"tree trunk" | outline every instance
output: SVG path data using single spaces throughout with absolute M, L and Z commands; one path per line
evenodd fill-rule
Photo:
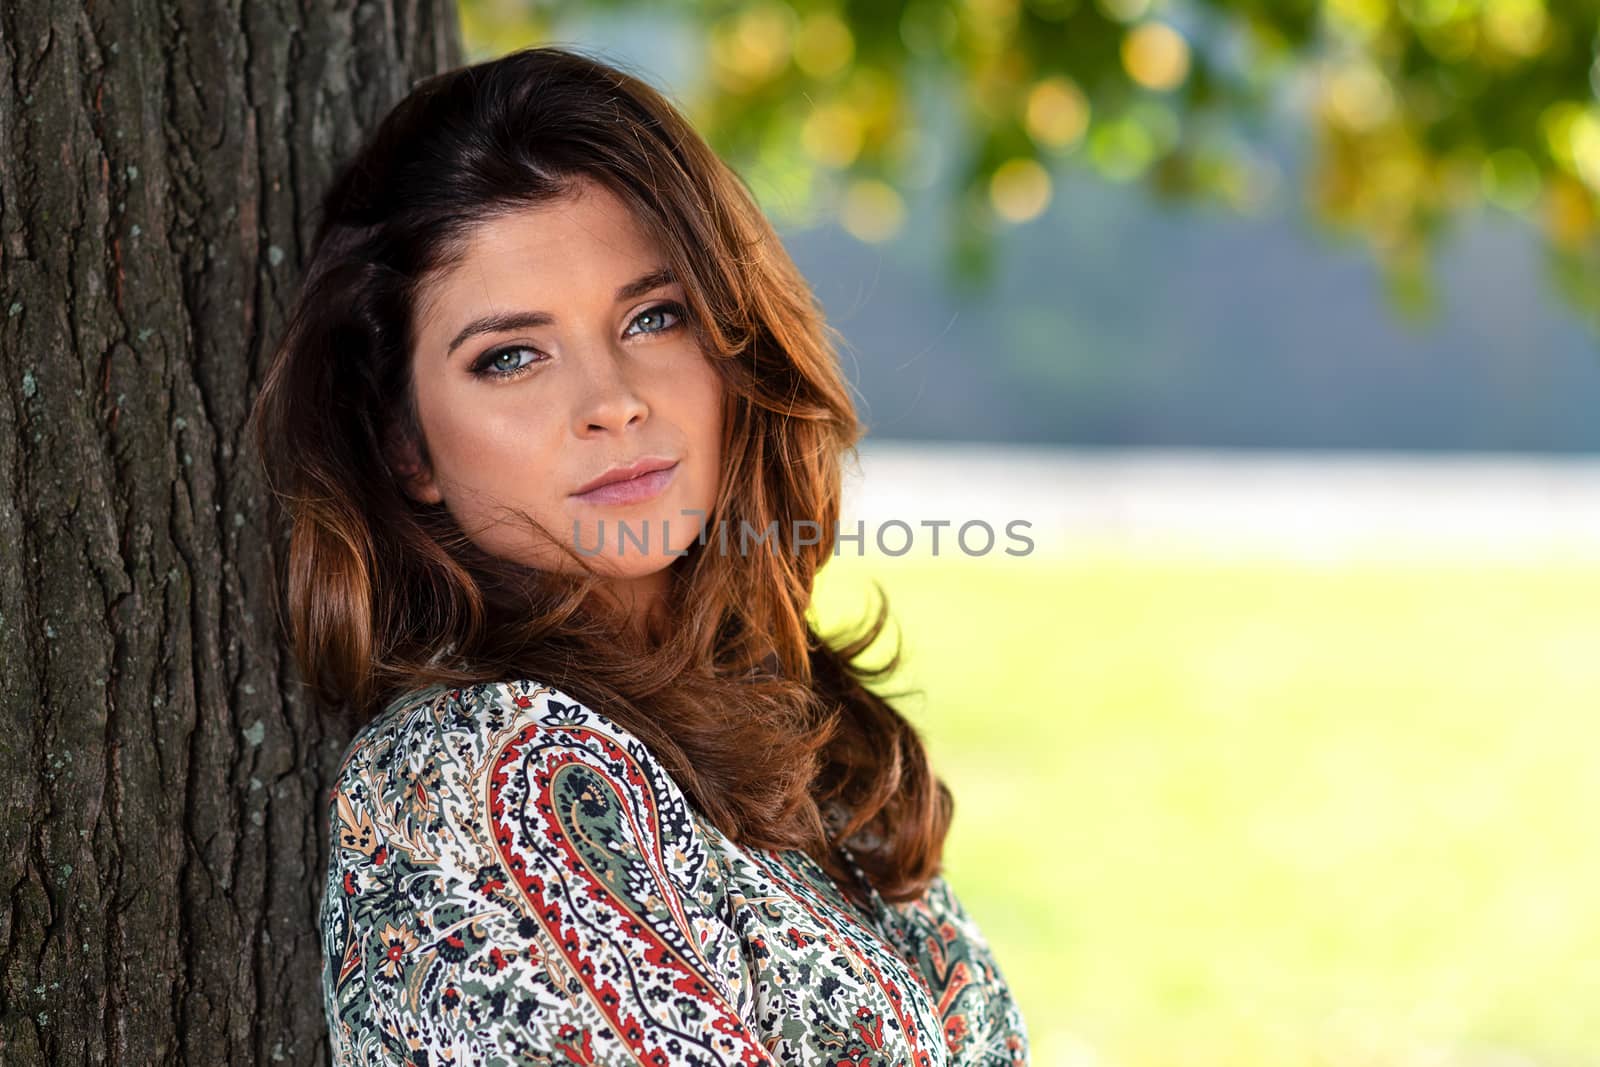
M 372 124 L 416 79 L 461 61 L 452 0 L 0 0 L 0 807 L 0 1061 L 8 1065 L 327 1062 L 316 916 L 327 848 L 326 785 L 351 728 L 317 720 L 285 651 L 277 607 L 282 518 L 265 492 L 241 428 L 292 295 L 324 182 Z

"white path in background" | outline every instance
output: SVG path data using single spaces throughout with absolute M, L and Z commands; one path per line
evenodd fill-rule
M 930 548 L 932 532 L 922 520 L 951 520 L 939 535 L 939 555 L 960 556 L 953 531 L 966 521 L 982 520 L 997 532 L 992 558 L 1019 544 L 1004 534 L 1008 521 L 1025 518 L 1037 552 L 1075 548 L 1231 555 L 1281 555 L 1317 561 L 1359 556 L 1536 559 L 1574 556 L 1600 558 L 1600 457 L 1558 457 L 1171 450 L 1073 450 L 981 444 L 868 443 L 862 444 L 860 474 L 847 466 L 842 528 L 851 533 L 858 519 L 865 523 L 865 547 L 842 544 L 841 553 L 883 558 L 875 540 L 880 529 L 891 551 L 906 543 L 906 532 L 881 525 L 895 519 L 911 525 L 915 555 Z M 982 529 L 968 531 L 974 551 L 983 548 Z

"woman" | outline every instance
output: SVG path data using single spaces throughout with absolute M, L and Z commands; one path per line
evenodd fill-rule
M 331 856 L 322 908 L 325 1000 L 335 1063 L 990 1064 L 1026 1062 L 1025 1025 L 987 945 L 939 872 L 953 802 L 911 726 L 864 682 L 893 670 L 856 664 L 886 617 L 837 647 L 814 634 L 805 617 L 815 574 L 835 549 L 843 458 L 861 434 L 821 311 L 747 191 L 662 96 L 640 80 L 571 50 L 540 47 L 426 80 L 391 112 L 328 190 L 301 294 L 253 415 L 258 448 L 292 522 L 286 577 L 289 627 L 302 672 L 324 699 L 361 717 L 330 796 Z

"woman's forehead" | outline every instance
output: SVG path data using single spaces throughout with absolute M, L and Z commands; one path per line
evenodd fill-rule
M 592 186 L 582 194 L 540 204 L 508 209 L 478 223 L 460 237 L 447 261 L 424 277 L 417 288 L 418 332 L 450 331 L 453 318 L 472 315 L 474 307 L 485 313 L 542 309 L 558 320 L 562 312 L 556 305 L 573 296 L 603 299 L 641 275 L 667 266 L 658 243 L 622 200 L 602 186 Z

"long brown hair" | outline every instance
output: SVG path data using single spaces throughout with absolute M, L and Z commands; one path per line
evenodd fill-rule
M 901 652 L 875 668 L 859 662 L 888 621 L 886 598 L 856 632 L 824 639 L 806 621 L 816 571 L 835 551 L 843 463 L 864 433 L 839 369 L 833 327 L 747 189 L 666 98 L 640 79 L 572 49 L 540 46 L 421 81 L 385 118 L 326 191 L 300 294 L 250 416 L 266 475 L 291 524 L 283 584 L 292 647 L 303 676 L 322 700 L 365 717 L 423 687 L 530 677 L 556 687 L 609 716 L 648 745 L 696 807 L 732 839 L 752 848 L 803 849 L 845 885 L 851 884 L 834 846 L 844 842 L 886 900 L 913 899 L 937 873 L 954 802 L 913 727 L 867 683 L 891 675 Z M 757 553 L 712 552 L 704 542 L 672 565 L 671 622 L 636 640 L 587 608 L 596 579 L 533 569 L 485 554 L 464 535 L 444 506 L 419 504 L 403 491 L 389 442 L 409 439 L 426 462 L 409 369 L 419 280 L 452 261 L 469 229 L 499 213 L 559 197 L 577 177 L 598 180 L 630 206 L 684 286 L 696 339 L 727 385 L 723 478 L 707 527 L 816 531 L 815 545 L 778 537 Z

